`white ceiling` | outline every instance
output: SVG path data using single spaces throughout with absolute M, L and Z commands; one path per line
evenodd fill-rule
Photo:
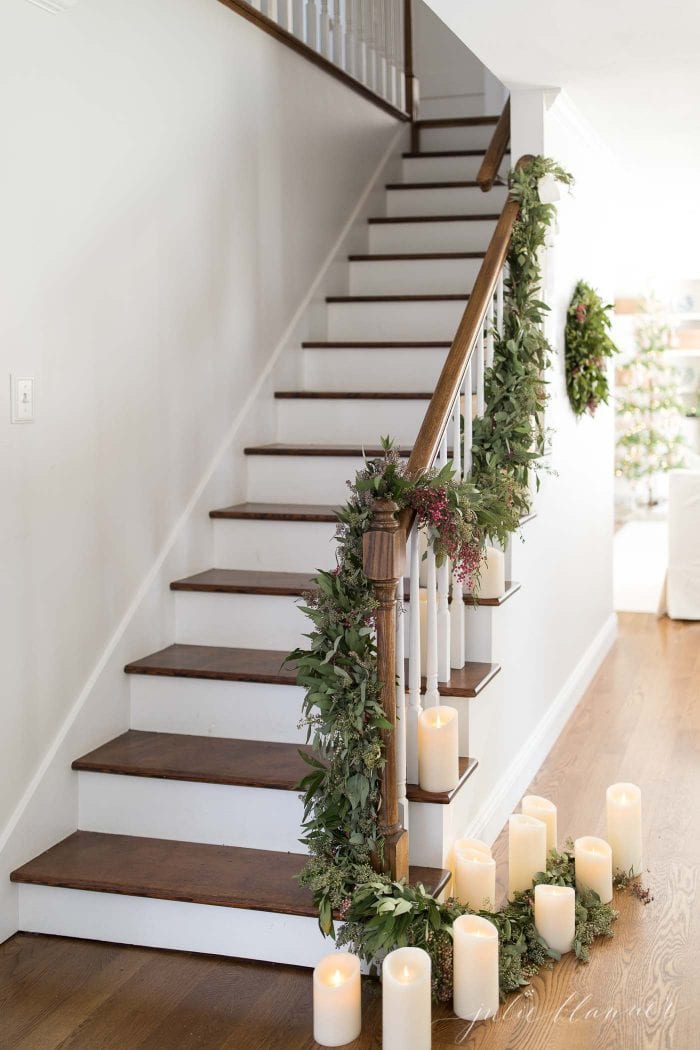
M 654 0 L 493 0 L 425 0 L 434 11 L 509 88 L 528 86 L 562 87 L 612 150 L 628 173 L 627 192 L 646 217 L 676 263 L 688 276 L 700 274 L 700 5 L 694 0 L 661 3 Z

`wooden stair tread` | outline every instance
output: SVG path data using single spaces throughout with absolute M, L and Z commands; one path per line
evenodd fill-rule
M 305 855 L 142 837 L 77 831 L 10 874 L 13 882 L 67 888 L 294 915 L 316 918 L 311 892 L 295 880 L 306 860 Z M 444 888 L 450 877 L 449 871 L 424 867 L 411 867 L 410 882 L 422 884 L 434 894 Z
M 136 674 L 198 678 L 217 680 L 258 682 L 276 685 L 296 685 L 296 666 L 286 660 L 288 653 L 281 651 L 195 645 L 176 643 L 136 661 L 126 664 L 125 673 Z M 482 662 L 469 662 L 461 669 L 451 671 L 450 681 L 439 685 L 440 695 L 471 698 L 479 694 L 500 670 L 500 665 Z M 421 688 L 425 692 L 425 679 Z
M 478 761 L 470 757 L 459 757 L 459 781 L 456 787 L 450 791 L 435 793 L 424 791 L 416 784 L 407 784 L 406 791 L 407 799 L 412 802 L 416 802 L 447 805 L 451 802 L 478 766 Z
M 300 749 L 311 754 L 311 747 L 290 743 L 261 741 L 130 730 L 73 762 L 72 768 L 77 771 L 278 790 L 296 791 L 300 780 L 310 771 L 300 755 Z M 426 803 L 449 804 L 477 766 L 475 758 L 460 758 L 460 781 L 452 791 L 434 794 L 424 791 L 416 784 L 407 784 L 407 799 Z
M 181 591 L 238 594 L 249 594 L 296 597 L 315 589 L 315 575 L 296 572 L 285 572 L 253 570 L 218 569 L 213 568 L 170 583 L 171 590 Z
M 433 293 L 429 294 L 404 294 L 328 296 L 325 301 L 332 304 L 353 303 L 392 302 L 425 301 L 429 302 L 438 301 L 465 301 L 469 300 L 469 295 L 464 293 Z
M 424 216 L 393 216 L 371 217 L 367 220 L 369 224 L 385 224 L 408 223 L 483 221 L 491 221 L 496 222 L 500 218 L 500 214 L 490 214 L 470 213 L 468 214 L 455 214 Z
M 522 585 L 519 582 L 506 580 L 505 583 L 505 590 L 502 595 L 494 598 L 484 598 L 476 597 L 476 603 L 472 594 L 465 594 L 463 599 L 466 604 L 475 604 L 486 607 L 497 607 L 503 604 L 516 593 L 520 590 Z M 410 603 L 410 592 L 407 586 L 404 592 L 404 603 Z M 450 602 L 453 597 L 450 595 Z
M 72 763 L 73 770 L 194 782 L 284 790 L 294 790 L 309 768 L 299 755 L 300 745 L 286 743 L 169 733 L 129 730 Z
M 170 589 L 177 591 L 298 597 L 306 593 L 316 591 L 315 574 L 277 571 L 222 569 L 214 568 L 171 582 Z M 514 581 L 506 581 L 506 588 L 503 594 L 495 598 L 477 598 L 476 603 L 481 606 L 500 606 L 521 589 L 521 584 Z M 404 591 L 404 603 L 410 603 L 410 594 L 408 588 Z M 472 595 L 465 595 L 464 600 L 468 605 L 474 601 Z
M 487 149 L 469 149 L 463 150 L 412 151 L 402 153 L 402 158 L 421 159 L 436 157 L 466 157 L 485 156 Z M 507 149 L 505 153 L 509 154 L 511 149 Z
M 399 400 L 403 401 L 412 400 L 425 400 L 429 401 L 432 397 L 432 392 L 362 391 L 349 391 L 286 390 L 274 392 L 275 399 L 324 400 Z
M 310 456 L 344 457 L 344 456 L 360 458 L 364 456 L 371 458 L 384 456 L 384 450 L 379 446 L 369 446 L 340 444 L 336 445 L 302 444 L 271 443 L 266 445 L 248 446 L 243 450 L 246 455 Z M 404 446 L 396 446 L 395 450 L 403 457 L 408 457 L 411 452 L 411 448 Z
M 131 674 L 200 678 L 218 680 L 259 682 L 269 684 L 296 685 L 296 666 L 287 661 L 288 652 L 271 650 L 183 644 L 172 645 L 126 665 L 125 672 Z
M 431 128 L 443 128 L 469 126 L 476 126 L 493 125 L 498 124 L 499 116 L 486 115 L 484 116 L 450 117 L 442 118 L 428 118 L 420 120 L 414 122 L 416 127 L 420 129 Z
M 306 341 L 301 344 L 303 349 L 403 349 L 426 348 L 448 348 L 452 345 L 450 341 L 441 340 L 425 341 L 411 341 L 407 340 L 399 341 L 330 341 Z
M 331 505 L 270 503 L 245 502 L 209 511 L 209 517 L 216 519 L 249 520 L 329 522 L 333 523 L 337 522 L 336 507 Z
M 347 256 L 350 262 L 409 261 L 456 260 L 485 258 L 485 252 L 472 251 L 470 252 L 415 252 L 372 254 L 356 254 Z

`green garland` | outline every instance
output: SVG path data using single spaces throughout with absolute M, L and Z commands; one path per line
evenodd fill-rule
M 413 887 L 374 876 L 372 880 L 359 887 L 343 913 L 344 923 L 338 934 L 338 944 L 349 948 L 370 963 L 374 970 L 384 954 L 395 947 L 414 946 L 422 948 L 430 955 L 434 1000 L 449 1001 L 452 996 L 453 961 L 452 926 L 460 915 L 474 913 L 453 897 L 441 904 L 421 886 Z M 562 853 L 552 849 L 549 855 L 546 872 L 539 872 L 533 880 L 533 890 L 516 894 L 514 900 L 495 912 L 483 910 L 476 913 L 488 919 L 496 926 L 499 936 L 499 984 L 502 997 L 527 984 L 534 975 L 560 958 L 560 954 L 549 948 L 536 931 L 534 923 L 534 886 L 541 883 L 575 887 L 574 844 L 568 841 Z M 576 922 L 573 949 L 579 961 L 588 962 L 588 948 L 597 936 L 613 936 L 613 924 L 619 915 L 612 905 L 602 903 L 595 891 L 579 890 L 576 894 Z
M 572 178 L 552 161 L 538 156 L 511 173 L 511 196 L 521 204 L 508 255 L 509 275 L 505 283 L 503 334 L 494 333 L 494 359 L 485 376 L 486 415 L 474 424 L 473 467 L 469 482 L 457 482 L 451 466 L 410 479 L 387 438 L 383 457 L 367 461 L 351 489 L 350 499 L 339 514 L 337 564 L 333 571 L 320 573 L 304 610 L 312 622 L 308 646 L 290 654 L 298 666 L 298 682 L 305 690 L 303 720 L 314 755 L 303 754 L 311 769 L 300 785 L 304 802 L 304 843 L 311 854 L 300 878 L 313 892 L 322 931 L 333 934 L 333 910 L 349 908 L 359 888 L 378 883 L 371 861 L 382 856 L 383 843 L 378 833 L 381 773 L 384 761 L 382 732 L 387 726 L 382 713 L 373 628 L 374 592 L 363 571 L 362 539 L 369 526 L 375 499 L 391 499 L 401 508 L 412 505 L 439 562 L 450 556 L 477 588 L 480 561 L 487 539 L 497 538 L 503 543 L 518 529 L 520 517 L 530 510 L 530 481 L 546 449 L 541 419 L 546 400 L 545 372 L 551 353 L 540 326 L 547 307 L 537 299 L 541 278 L 539 256 L 555 207 L 539 202 L 538 181 L 547 174 L 568 185 Z
M 608 402 L 609 390 L 604 361 L 619 351 L 608 334 L 611 324 L 610 312 L 612 304 L 605 305 L 595 289 L 583 281 L 578 281 L 567 312 L 567 318 L 565 330 L 565 355 L 567 391 L 571 405 L 576 415 L 582 415 L 587 412 L 593 415 L 600 404 Z

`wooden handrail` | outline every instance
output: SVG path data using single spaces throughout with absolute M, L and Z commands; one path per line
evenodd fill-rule
M 510 99 L 508 99 L 500 116 L 476 178 L 477 182 L 483 192 L 491 191 L 510 140 Z

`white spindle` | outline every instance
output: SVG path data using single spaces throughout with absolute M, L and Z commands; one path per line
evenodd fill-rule
M 496 292 L 496 327 L 500 337 L 503 332 L 503 311 L 504 289 L 504 272 L 502 268 L 499 274 Z
M 376 5 L 375 0 L 363 0 L 363 5 L 365 9 L 365 82 L 370 89 L 374 90 L 376 81 L 375 64 L 375 9 Z
M 438 619 L 436 558 L 432 547 L 429 544 L 427 552 L 427 589 L 426 612 L 426 678 L 425 707 L 439 705 L 440 697 L 438 686 Z
M 450 663 L 452 668 L 458 669 L 463 667 L 465 662 L 465 614 L 462 582 L 453 573 L 452 580 L 452 601 L 450 605 Z M 452 419 L 453 439 L 453 464 L 456 480 L 460 481 L 462 477 L 462 437 L 461 414 L 461 397 L 459 393 L 453 407 Z
M 387 0 L 385 7 L 384 29 L 385 33 L 384 47 L 386 66 L 386 97 L 394 105 L 396 100 L 395 40 L 396 26 L 395 22 L 396 10 L 395 0 Z
M 463 435 L 464 439 L 463 468 L 464 477 L 467 478 L 471 472 L 472 462 L 473 425 L 473 389 L 472 370 L 470 366 L 466 371 L 464 382 L 464 422 Z
M 321 0 L 319 22 L 319 50 L 322 55 L 328 58 L 330 57 L 330 21 L 328 7 L 328 0 Z
M 278 20 L 278 0 L 262 0 L 261 7 L 262 13 L 276 23 Z
M 341 0 L 334 0 L 333 17 L 331 26 L 332 42 L 332 59 L 334 64 L 340 68 L 344 68 L 343 47 L 343 34 L 342 23 Z
M 482 322 L 478 332 L 474 356 L 476 374 L 475 379 L 477 400 L 476 413 L 478 417 L 483 417 L 485 405 L 484 398 L 484 323 Z
M 376 66 L 375 89 L 380 96 L 386 97 L 387 91 L 387 65 L 386 42 L 386 25 L 388 13 L 386 3 L 382 0 L 375 0 L 375 31 L 374 35 L 376 56 L 375 60 Z
M 290 32 L 294 31 L 293 30 L 292 0 L 277 0 L 277 21 L 280 26 Z
M 367 21 L 367 4 L 368 0 L 356 0 L 355 11 L 355 31 L 356 49 L 355 68 L 354 75 L 363 83 L 367 83 L 367 47 L 366 43 Z
M 406 752 L 407 780 L 411 783 L 418 783 L 418 762 L 417 741 L 418 721 L 422 711 L 421 696 L 421 648 L 420 644 L 421 628 L 420 575 L 420 535 L 418 529 L 414 527 L 411 538 L 410 576 L 409 593 L 410 607 L 409 636 L 409 703 L 406 720 Z
M 302 41 L 306 41 L 305 22 L 305 0 L 292 0 L 292 32 Z
M 408 828 L 408 808 L 406 795 L 407 745 L 406 692 L 405 682 L 404 621 L 405 614 L 404 599 L 404 582 L 403 577 L 398 580 L 397 591 L 396 645 L 397 692 L 396 699 L 397 725 L 396 759 L 397 763 L 397 793 L 399 806 L 403 817 L 403 827 Z
M 306 9 L 306 43 L 315 50 L 318 50 L 319 41 L 318 32 L 318 9 L 316 0 L 307 0 Z
M 357 76 L 357 63 L 356 18 L 357 0 L 346 0 L 345 7 L 345 68 L 350 75 Z
M 396 0 L 396 62 L 395 60 L 398 91 L 398 96 L 396 100 L 396 104 L 399 109 L 405 111 L 406 103 L 406 92 L 404 50 L 404 9 L 403 0 Z
M 486 368 L 490 368 L 493 364 L 494 344 L 495 303 L 494 297 L 492 295 L 488 308 L 486 318 L 486 353 L 485 364 Z
M 449 589 L 450 567 L 449 560 L 445 559 L 437 572 L 438 594 L 437 626 L 438 630 L 438 680 L 443 683 L 450 679 L 451 654 L 449 599 Z M 447 427 L 440 443 L 438 463 L 440 469 L 448 463 L 447 443 Z

